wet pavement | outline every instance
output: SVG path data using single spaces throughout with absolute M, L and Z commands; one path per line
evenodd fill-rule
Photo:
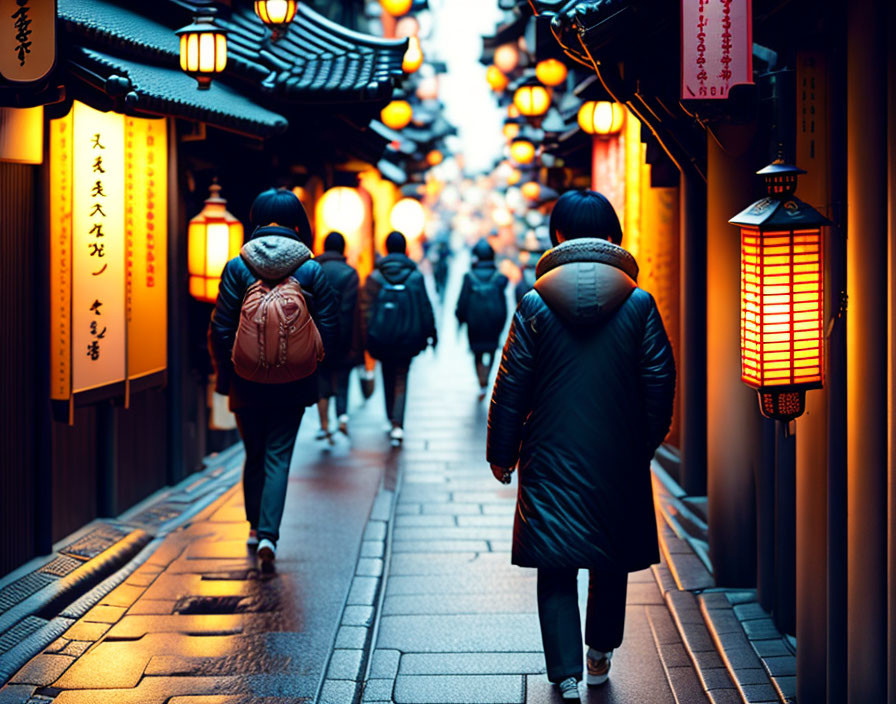
M 561 701 L 545 677 L 535 599 L 535 572 L 510 565 L 510 545 L 515 489 L 495 482 L 484 459 L 487 401 L 478 401 L 473 362 L 453 321 L 453 305 L 442 309 L 441 343 L 437 353 L 425 352 L 411 368 L 406 441 L 400 453 L 389 452 L 384 432 L 380 393 L 353 414 L 351 442 L 340 437 L 332 448 L 313 439 L 318 423 L 314 408 L 306 414 L 293 464 L 275 576 L 262 576 L 244 544 L 247 529 L 238 486 L 170 537 L 121 586 L 110 592 L 53 645 L 20 670 L 0 694 L 0 702 L 228 704 L 243 702 L 312 702 L 350 704 L 359 696 L 365 703 L 428 704 L 522 704 Z M 614 657 L 611 683 L 583 694 L 587 702 L 657 704 L 709 701 L 651 569 L 630 576 L 625 642 Z M 385 555 L 368 554 L 369 513 L 384 476 L 398 482 Z M 375 620 L 372 606 L 346 606 L 354 576 L 368 563 L 384 566 L 383 586 Z M 358 407 L 361 397 L 355 377 L 351 388 Z M 372 588 L 362 604 L 377 601 Z M 741 701 L 714 695 L 713 702 Z M 586 579 L 580 578 L 583 600 Z

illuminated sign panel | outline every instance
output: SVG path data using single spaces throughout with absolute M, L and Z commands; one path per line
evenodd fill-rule
M 8 81 L 22 83 L 39 81 L 48 75 L 54 65 L 56 57 L 56 0 L 0 0 L 0 75 Z
M 51 398 L 66 401 L 74 394 L 115 384 L 166 368 L 167 265 L 167 138 L 165 121 L 128 118 L 114 112 L 102 113 L 76 101 L 69 116 L 50 122 L 51 177 L 50 192 L 51 254 Z
M 682 100 L 726 99 L 731 86 L 742 83 L 752 83 L 752 43 L 751 0 L 681 0 L 681 96 Z

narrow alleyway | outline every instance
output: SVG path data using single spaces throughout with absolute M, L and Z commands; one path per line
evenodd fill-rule
M 560 701 L 545 677 L 536 607 L 534 571 L 512 567 L 509 555 L 516 482 L 507 488 L 494 481 L 484 460 L 487 402 L 478 402 L 473 366 L 453 317 L 459 266 L 441 311 L 441 342 L 437 352 L 422 355 L 411 370 L 407 438 L 400 454 L 389 451 L 382 433 L 381 397 L 377 394 L 353 416 L 351 444 L 341 439 L 331 449 L 315 441 L 316 411 L 306 413 L 293 465 L 276 575 L 264 578 L 246 551 L 241 492 L 237 486 L 181 530 L 176 532 L 121 585 L 89 610 L 64 636 L 22 669 L 0 693 L 0 702 L 222 704 L 269 701 L 350 704 L 360 690 L 363 702 L 409 704 L 534 703 Z M 708 701 L 650 569 L 630 576 L 625 643 L 615 656 L 611 683 L 582 697 L 587 702 L 658 704 Z M 385 469 L 387 498 L 398 470 L 390 541 L 378 553 L 364 528 Z M 368 565 L 384 565 L 383 588 L 376 593 L 378 566 L 367 572 Z M 370 659 L 363 659 L 365 646 L 372 646 Z

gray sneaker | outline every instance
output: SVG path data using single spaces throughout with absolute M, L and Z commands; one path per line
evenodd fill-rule
M 580 701 L 580 696 L 578 687 L 578 683 L 575 677 L 571 677 L 560 682 L 558 686 L 561 694 L 561 698 L 565 700 L 573 700 Z
M 603 652 L 589 648 L 587 656 L 587 667 L 585 680 L 588 686 L 597 686 L 606 683 L 609 677 L 611 662 L 613 651 Z

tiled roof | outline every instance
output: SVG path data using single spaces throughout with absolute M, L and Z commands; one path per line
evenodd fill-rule
M 76 70 L 85 68 L 105 79 L 112 77 L 126 78 L 131 87 L 120 87 L 117 92 L 126 93 L 124 100 L 124 111 L 163 114 L 206 122 L 224 128 L 265 137 L 284 132 L 288 126 L 286 118 L 255 103 L 248 98 L 220 82 L 213 82 L 208 90 L 197 90 L 195 80 L 180 70 L 110 56 L 91 49 L 74 49 L 69 56 L 69 63 Z

